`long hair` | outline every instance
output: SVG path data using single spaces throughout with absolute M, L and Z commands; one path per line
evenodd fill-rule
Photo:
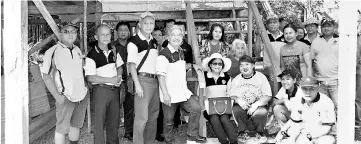
M 217 27 L 221 28 L 222 34 L 221 38 L 220 39 L 221 42 L 225 43 L 225 38 L 224 27 L 220 24 L 216 23 L 212 25 L 208 35 L 207 34 L 207 39 L 210 40 L 214 39 L 213 38 L 213 36 L 212 32 L 214 31 L 215 27 Z

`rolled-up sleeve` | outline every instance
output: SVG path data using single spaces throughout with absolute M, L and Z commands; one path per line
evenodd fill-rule
M 134 43 L 130 42 L 129 42 L 127 46 L 128 55 L 127 58 L 127 63 L 135 63 L 137 62 L 137 58 L 138 48 Z
M 167 73 L 168 66 L 169 62 L 167 58 L 165 56 L 161 55 L 157 57 L 156 64 L 156 74 L 159 75 L 165 76 Z
M 55 50 L 56 44 L 55 46 L 51 48 L 46 51 L 43 57 L 43 61 L 41 69 L 41 72 L 46 74 L 50 74 L 50 72 L 52 68 L 52 58 Z
M 83 68 L 84 68 L 85 73 L 86 77 L 88 75 L 96 75 L 96 65 L 94 60 L 90 58 L 87 57 L 85 60 L 85 64 Z
M 124 63 L 119 53 L 117 55 L 116 64 L 117 68 L 123 65 Z

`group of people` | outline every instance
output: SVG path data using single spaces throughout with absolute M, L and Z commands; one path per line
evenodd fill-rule
M 111 41 L 111 27 L 102 24 L 98 26 L 94 37 L 97 41 L 89 45 L 90 51 L 84 56 L 81 51 L 74 43 L 77 35 L 77 26 L 66 22 L 61 26 L 59 42 L 45 52 L 43 65 L 41 70 L 44 75 L 44 81 L 47 87 L 56 100 L 56 119 L 55 144 L 65 144 L 65 135 L 69 135 L 70 144 L 76 144 L 79 140 L 80 129 L 83 125 L 90 89 L 92 94 L 92 102 L 95 107 L 94 130 L 94 143 L 99 144 L 107 143 L 112 144 L 119 144 L 118 137 L 120 107 L 123 105 L 124 113 L 125 137 L 137 144 L 152 143 L 156 140 L 174 143 L 176 134 L 175 121 L 179 121 L 180 109 L 188 113 L 188 119 L 187 140 L 202 143 L 207 142 L 206 138 L 199 135 L 199 120 L 202 114 L 210 123 L 220 143 L 225 144 L 236 144 L 239 139 L 246 139 L 251 135 L 259 137 L 261 142 L 267 142 L 267 134 L 265 130 L 268 115 L 271 111 L 276 118 L 284 124 L 276 138 L 279 142 L 290 143 L 318 143 L 322 144 L 335 143 L 335 139 L 330 133 L 336 121 L 338 75 L 338 37 L 335 33 L 336 23 L 332 20 L 324 20 L 319 22 L 311 18 L 304 23 L 308 35 L 300 37 L 297 33 L 302 33 L 294 25 L 274 15 L 267 17 L 266 24 L 267 31 L 277 60 L 273 62 L 267 53 L 263 53 L 264 47 L 258 37 L 254 49 L 255 55 L 264 57 L 265 68 L 263 73 L 255 70 L 255 61 L 248 53 L 246 43 L 238 39 L 233 41 L 232 46 L 228 46 L 225 38 L 224 27 L 219 24 L 213 24 L 207 37 L 200 49 L 202 65 L 193 64 L 192 47 L 184 40 L 185 32 L 185 25 L 176 25 L 174 20 L 167 21 L 164 30 L 155 28 L 156 17 L 151 12 L 145 12 L 140 15 L 137 32 L 132 37 L 130 24 L 126 22 L 119 22 L 115 28 L 117 36 L 115 41 Z M 199 103 L 199 97 L 188 88 L 186 71 L 191 69 L 203 70 L 206 84 L 206 93 L 204 103 Z M 268 81 L 278 81 L 280 88 L 276 95 L 272 95 L 271 87 L 273 83 Z M 224 111 L 217 111 L 216 105 L 219 99 L 226 104 Z M 275 69 L 278 77 L 274 78 L 270 74 L 272 65 L 279 65 L 279 69 Z M 360 125 L 360 118 L 356 113 L 356 122 Z M 322 37 L 317 31 L 321 25 Z M 86 88 L 87 83 L 91 84 L 91 89 Z M 205 105 L 205 110 L 201 110 L 201 104 Z M 232 116 L 237 128 L 232 121 Z

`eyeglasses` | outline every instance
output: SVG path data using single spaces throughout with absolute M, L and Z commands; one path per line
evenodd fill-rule
M 317 87 L 313 87 L 307 86 L 309 87 L 302 87 L 300 88 L 304 91 L 314 91 L 318 88 Z
M 219 65 L 217 66 L 223 66 L 223 63 L 212 63 L 213 66 Z
M 71 31 L 65 30 L 61 33 L 68 34 L 76 34 L 78 32 L 76 31 Z

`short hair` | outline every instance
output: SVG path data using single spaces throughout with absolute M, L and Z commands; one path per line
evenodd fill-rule
M 119 27 L 122 25 L 124 25 L 128 27 L 128 28 L 130 32 L 131 28 L 129 22 L 121 21 L 117 23 L 116 28 L 115 30 L 118 31 Z
M 171 22 L 172 22 L 176 23 L 175 19 L 170 19 L 163 21 L 166 23 L 164 24 Z
M 287 28 L 291 28 L 296 32 L 297 32 L 297 28 L 294 24 L 290 23 L 288 24 L 284 27 L 282 32 L 284 33 L 285 29 Z
M 174 26 L 170 27 L 167 31 L 168 36 L 173 30 L 178 29 L 181 31 L 182 36 L 184 36 L 184 31 L 182 27 L 177 25 L 172 25 Z
M 163 37 L 165 34 L 164 30 L 158 27 L 155 27 L 153 31 L 153 32 L 158 31 L 160 31 Z
M 95 34 L 98 34 L 99 29 L 102 27 L 108 27 L 109 29 L 111 28 L 107 25 L 105 24 L 101 24 L 97 26 L 95 32 Z
M 221 42 L 225 42 L 225 38 L 224 27 L 220 24 L 216 23 L 212 25 L 210 30 L 207 36 L 208 41 L 209 40 L 212 40 L 213 38 L 213 32 L 215 28 L 216 27 L 220 27 L 222 32 L 222 35 L 220 39 Z
M 255 64 L 255 62 L 252 57 L 251 57 L 247 55 L 244 55 L 240 57 L 239 60 L 239 65 L 243 62 L 247 62 L 253 64 Z

